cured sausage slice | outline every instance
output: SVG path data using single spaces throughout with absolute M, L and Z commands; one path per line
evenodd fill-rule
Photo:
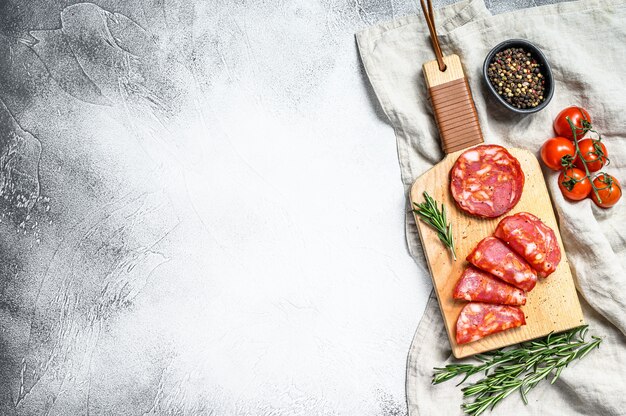
M 561 253 L 556 236 L 553 230 L 545 224 L 538 217 L 526 212 L 522 212 L 506 217 L 499 223 L 495 232 L 495 236 L 506 242 L 510 248 L 524 258 L 540 277 L 546 277 L 555 271 L 561 259 Z
M 450 172 L 450 187 L 453 198 L 461 209 L 471 214 L 489 218 L 497 217 L 507 212 L 515 206 L 521 197 L 525 179 L 519 161 L 500 145 L 481 145 L 469 149 L 460 155 Z
M 456 338 L 457 344 L 463 344 L 475 341 L 489 335 L 509 329 L 521 326 L 526 324 L 525 317 L 523 312 L 520 307 L 505 305 L 497 305 L 475 302 L 469 302 L 462 310 L 458 318 L 456 326 Z
M 517 306 L 526 304 L 526 296 L 525 292 L 496 278 L 485 272 L 470 266 L 463 273 L 458 281 L 453 293 L 453 298 L 461 300 L 474 301 L 496 304 L 515 305 Z
M 536 272 L 527 264 L 525 260 L 509 248 L 500 239 L 493 237 L 485 237 L 467 257 L 467 260 L 475 266 L 521 289 L 528 291 L 532 290 L 536 284 L 537 278 Z

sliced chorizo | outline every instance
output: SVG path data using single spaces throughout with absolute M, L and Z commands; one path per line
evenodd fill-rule
M 512 305 L 518 306 L 526 304 L 526 296 L 525 292 L 487 273 L 472 266 L 468 266 L 464 271 L 456 285 L 453 294 L 453 298 L 461 300 L 485 302 L 486 303 Z
M 496 145 L 481 145 L 469 149 L 461 154 L 456 161 L 450 172 L 450 184 L 451 194 L 460 208 L 470 214 L 488 218 L 493 218 L 504 214 L 513 208 L 521 197 L 525 181 L 520 162 L 503 147 Z
M 495 236 L 504 241 L 511 249 L 524 258 L 540 277 L 546 277 L 555 271 L 561 259 L 561 253 L 556 236 L 553 230 L 544 223 L 537 217 L 532 214 L 525 212 L 521 212 L 513 215 L 508 216 L 501 220 L 496 229 Z
M 513 285 L 523 290 L 529 291 L 533 289 L 537 280 L 537 274 L 526 262 L 523 258 L 513 251 L 503 242 L 497 238 L 489 236 L 480 241 L 474 250 L 467 256 L 467 260 L 476 267 L 493 275 L 508 283 Z
M 521 326 L 526 324 L 525 317 L 523 312 L 520 307 L 507 305 L 497 305 L 478 302 L 469 302 L 462 310 L 457 320 L 456 329 L 456 340 L 457 344 L 464 344 L 475 341 L 489 335 L 513 328 Z

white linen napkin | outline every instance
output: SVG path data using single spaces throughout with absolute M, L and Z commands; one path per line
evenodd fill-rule
M 437 24 L 444 54 L 456 53 L 461 57 L 473 94 L 486 142 L 526 148 L 537 153 L 545 140 L 553 135 L 552 120 L 561 109 L 569 105 L 579 105 L 588 109 L 596 129 L 603 133 L 611 162 L 606 170 L 626 185 L 626 2 L 614 0 L 577 1 L 533 8 L 492 16 L 481 0 L 462 1 L 437 11 Z M 561 233 L 580 296 L 586 321 L 590 326 L 590 333 L 605 338 L 599 350 L 595 350 L 584 359 L 571 364 L 553 386 L 546 380 L 530 392 L 527 407 L 516 393 L 502 401 L 491 414 L 568 415 L 626 415 L 626 232 L 626 202 L 622 200 L 608 211 L 597 207 L 589 199 L 576 203 L 569 202 L 562 197 L 557 185 L 557 173 L 545 169 L 544 173 L 559 220 Z M 421 16 L 408 16 L 369 28 L 357 34 L 358 45 L 365 69 L 379 101 L 395 131 L 403 183 L 407 194 L 413 180 L 442 159 L 437 131 L 420 65 L 434 58 L 425 22 Z M 490 49 L 501 41 L 513 38 L 527 39 L 544 51 L 553 69 L 556 85 L 556 94 L 547 108 L 533 115 L 514 115 L 503 108 L 488 94 L 481 76 L 483 60 Z M 461 415 L 462 393 L 453 380 L 437 386 L 431 385 L 432 369 L 453 361 L 442 319 L 435 297 L 432 293 L 410 349 L 407 370 L 407 400 L 410 415 Z M 415 278 L 430 279 L 412 215 L 407 215 L 406 233 L 409 249 L 423 273 Z

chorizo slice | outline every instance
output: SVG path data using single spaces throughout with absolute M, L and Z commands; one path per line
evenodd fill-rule
M 454 299 L 483 302 L 487 303 L 519 306 L 526 304 L 526 296 L 525 292 L 485 272 L 471 266 L 464 270 L 464 271 L 456 285 L 452 295 Z
M 504 241 L 511 249 L 524 258 L 540 277 L 546 277 L 555 271 L 561 259 L 561 253 L 555 232 L 538 218 L 532 214 L 525 212 L 521 212 L 513 215 L 508 216 L 501 220 L 496 229 L 495 236 Z
M 523 312 L 520 307 L 507 305 L 498 305 L 476 302 L 469 302 L 462 310 L 457 320 L 456 329 L 456 340 L 457 344 L 464 344 L 475 341 L 489 335 L 509 329 L 518 327 L 526 324 L 525 317 Z
M 523 258 L 513 251 L 503 242 L 497 238 L 489 236 L 480 241 L 474 250 L 467 256 L 467 260 L 476 267 L 491 274 L 512 285 L 523 290 L 528 291 L 533 289 L 537 281 L 537 274 L 526 262 Z
M 450 187 L 451 193 L 458 206 L 467 213 L 487 218 L 493 218 L 504 214 L 513 208 L 521 197 L 525 181 L 524 174 L 518 160 L 507 151 L 504 147 L 496 145 L 480 145 L 467 150 L 459 156 L 450 172 Z

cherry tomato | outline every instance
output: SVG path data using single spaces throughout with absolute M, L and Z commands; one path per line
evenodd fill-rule
M 608 153 L 605 146 L 601 141 L 589 138 L 587 138 L 578 142 L 579 147 L 582 157 L 585 161 L 590 172 L 595 172 L 600 170 L 606 163 L 608 159 Z M 579 159 L 575 163 L 577 168 L 584 170 L 583 162 Z
M 541 157 L 546 166 L 553 170 L 560 170 L 572 163 L 576 157 L 575 145 L 572 141 L 563 137 L 555 137 L 547 140 L 541 148 Z
M 555 119 L 553 125 L 556 135 L 572 140 L 574 139 L 572 130 L 566 118 L 569 118 L 576 128 L 577 139 L 581 139 L 586 133 L 585 125 L 591 125 L 591 119 L 588 112 L 580 107 L 572 106 L 566 108 L 559 113 Z
M 597 189 L 600 201 L 594 192 L 591 193 L 591 198 L 596 205 L 603 208 L 608 208 L 614 206 L 620 199 L 622 195 L 622 192 L 620 184 L 615 177 L 604 173 L 602 173 L 594 178 L 593 183 Z
M 584 199 L 588 196 L 592 188 L 591 184 L 584 171 L 576 168 L 570 168 L 561 172 L 558 178 L 559 187 L 564 196 L 569 199 L 576 201 Z

